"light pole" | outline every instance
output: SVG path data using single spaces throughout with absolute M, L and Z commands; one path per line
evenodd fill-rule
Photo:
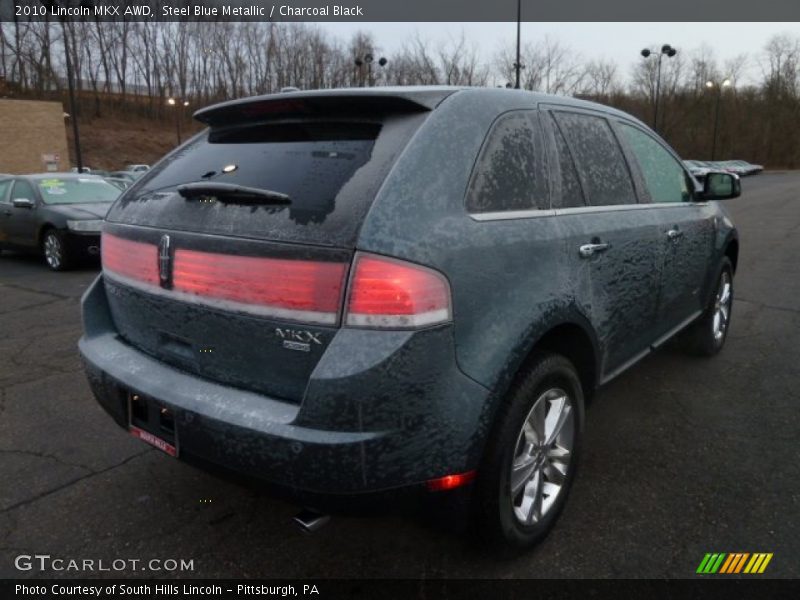
M 718 83 L 710 80 L 706 82 L 706 87 L 709 89 L 716 89 L 717 95 L 715 105 L 715 114 L 712 141 L 711 161 L 715 161 L 715 156 L 717 139 L 720 105 L 723 89 L 732 85 L 731 79 L 726 78 L 722 82 Z
M 657 53 L 658 57 L 657 66 L 657 71 L 656 90 L 654 108 L 653 129 L 658 133 L 658 115 L 660 96 L 661 64 L 664 56 L 671 58 L 677 54 L 677 50 L 668 44 L 664 44 L 659 51 L 653 50 L 646 48 L 641 51 L 641 54 L 646 60 L 652 55 Z
M 372 75 L 372 64 L 374 60 L 374 56 L 370 53 L 366 53 L 363 57 L 360 56 L 356 57 L 354 63 L 357 69 L 357 76 L 359 80 L 359 87 L 364 87 L 363 67 L 366 63 L 367 68 L 366 87 L 370 87 Z M 384 68 L 388 61 L 385 57 L 381 57 L 378 61 L 378 65 Z
M 175 107 L 176 123 L 177 141 L 179 146 L 181 143 L 181 127 L 180 123 L 182 114 L 182 108 L 189 107 L 189 102 L 186 100 L 177 99 L 173 97 L 167 98 L 167 105 Z
M 83 166 L 78 121 L 78 111 L 76 105 L 74 86 L 74 75 L 72 66 L 71 53 L 66 25 L 66 18 L 62 17 L 60 19 L 61 23 L 65 54 L 69 100 L 71 119 L 73 131 L 74 144 L 77 172 L 82 174 Z
M 516 49 L 516 59 L 514 64 L 515 74 L 515 89 L 520 89 L 520 72 L 522 68 L 521 61 L 521 0 L 517 0 L 517 26 Z

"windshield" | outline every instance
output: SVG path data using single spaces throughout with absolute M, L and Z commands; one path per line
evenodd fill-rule
M 115 201 L 122 190 L 101 179 L 87 178 L 80 178 L 59 178 L 43 179 L 36 182 L 43 200 L 45 204 L 109 203 Z

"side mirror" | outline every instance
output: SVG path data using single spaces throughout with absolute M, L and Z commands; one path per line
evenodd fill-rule
M 741 182 L 739 176 L 733 173 L 721 172 L 709 172 L 704 179 L 703 200 L 721 200 L 735 198 L 741 196 Z
M 16 198 L 12 200 L 12 205 L 17 208 L 26 208 L 30 209 L 34 207 L 34 202 L 27 198 Z

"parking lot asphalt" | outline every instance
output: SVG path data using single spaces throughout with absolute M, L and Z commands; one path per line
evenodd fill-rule
M 553 533 L 532 552 L 508 561 L 487 555 L 477 544 L 410 516 L 337 518 L 313 536 L 302 535 L 290 520 L 298 508 L 267 497 L 251 488 L 221 480 L 162 454 L 120 430 L 94 401 L 84 378 L 76 347 L 80 332 L 79 298 L 96 274 L 97 266 L 66 273 L 50 273 L 38 258 L 6 254 L 0 258 L 0 577 L 83 576 L 314 577 L 692 577 L 705 552 L 770 552 L 775 554 L 764 576 L 800 577 L 800 218 L 800 173 L 768 173 L 743 180 L 744 196 L 728 203 L 740 231 L 741 245 L 732 327 L 724 352 L 711 360 L 686 357 L 675 346 L 662 349 L 602 389 L 588 409 L 583 462 L 566 509 Z M 111 573 L 18 571 L 13 564 L 19 554 L 44 554 L 67 559 L 193 559 L 194 571 L 173 573 L 126 570 Z

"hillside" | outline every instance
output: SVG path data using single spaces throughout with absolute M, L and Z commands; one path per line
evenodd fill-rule
M 84 165 L 94 169 L 113 170 L 121 169 L 128 164 L 152 164 L 176 146 L 177 139 L 175 122 L 132 116 L 109 115 L 79 121 L 82 157 Z M 201 129 L 200 125 L 187 120 L 181 127 L 183 140 Z M 72 128 L 68 125 L 67 132 L 71 165 L 76 166 Z

